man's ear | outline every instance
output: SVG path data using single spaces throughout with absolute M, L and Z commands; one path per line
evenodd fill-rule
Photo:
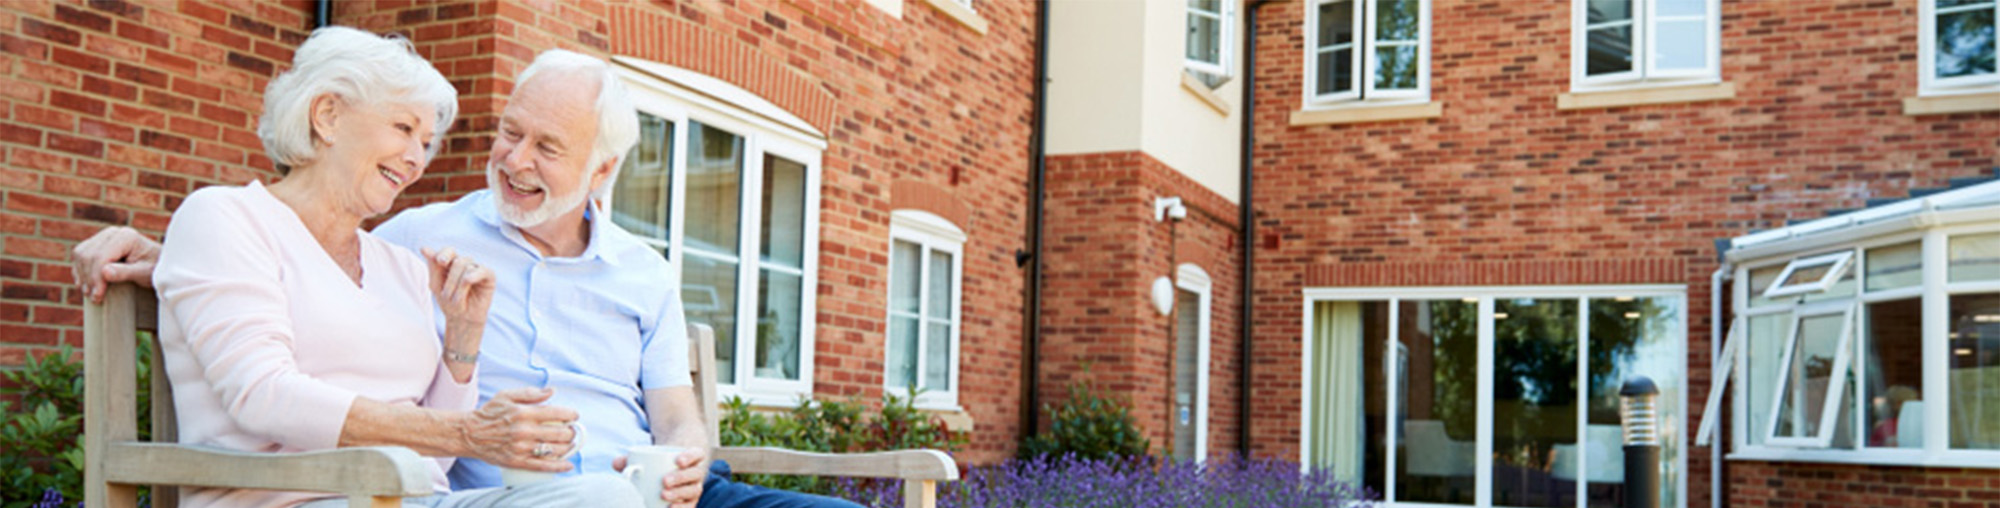
M 598 167 L 593 169 L 590 176 L 590 185 L 589 189 L 593 192 L 608 184 L 608 180 L 621 162 L 622 156 L 608 158 Z
M 310 104 L 309 117 L 309 122 L 311 129 L 310 136 L 314 142 L 332 146 L 334 137 L 332 133 L 339 113 L 340 98 L 330 93 L 326 93 L 314 98 Z

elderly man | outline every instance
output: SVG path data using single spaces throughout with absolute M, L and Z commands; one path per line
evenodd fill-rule
M 858 506 L 846 501 L 730 483 L 724 463 L 706 467 L 706 436 L 691 386 L 682 307 L 668 277 L 668 264 L 654 251 L 616 226 L 592 203 L 609 192 L 622 158 L 638 139 L 637 115 L 625 90 L 604 61 L 566 50 L 544 51 L 516 80 L 518 85 L 499 122 L 487 166 L 488 189 L 469 194 L 458 200 L 405 211 L 373 230 L 376 236 L 412 249 L 451 247 L 490 266 L 497 282 L 479 361 L 481 402 L 501 390 L 524 387 L 554 388 L 549 404 L 576 408 L 587 435 L 572 473 L 622 470 L 624 447 L 650 443 L 687 447 L 676 460 L 683 470 L 663 478 L 662 497 L 677 508 L 705 507 Z M 134 281 L 147 286 L 158 245 L 130 228 L 109 228 L 75 247 L 76 279 L 90 298 L 100 300 L 107 281 Z M 493 487 L 501 484 L 496 467 L 473 460 L 460 460 L 450 473 L 455 488 Z

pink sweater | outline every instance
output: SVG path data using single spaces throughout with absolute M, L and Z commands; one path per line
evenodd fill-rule
M 362 282 L 358 287 L 320 246 L 293 210 L 255 182 L 245 187 L 205 188 L 190 195 L 172 217 L 154 279 L 160 299 L 160 334 L 167 373 L 173 384 L 181 443 L 247 451 L 292 452 L 335 448 L 353 399 L 363 397 L 391 404 L 469 411 L 477 401 L 476 382 L 456 384 L 443 364 L 425 261 L 416 254 L 361 232 Z M 187 494 L 184 506 L 288 506 L 330 494 L 196 488 Z M 444 474 L 452 458 L 437 458 L 431 472 L 438 492 L 448 490 Z

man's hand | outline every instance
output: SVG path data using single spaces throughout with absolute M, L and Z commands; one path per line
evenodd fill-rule
M 703 483 L 707 475 L 707 449 L 702 447 L 695 447 L 687 449 L 675 459 L 677 470 L 670 474 L 662 475 L 661 498 L 668 502 L 670 508 L 695 508 L 702 495 Z M 626 457 L 620 457 L 613 460 L 613 468 L 622 472 L 627 464 Z
M 566 423 L 576 421 L 578 414 L 573 410 L 565 407 L 537 405 L 553 395 L 553 389 L 522 388 L 500 391 L 481 408 L 471 413 L 460 429 L 467 455 L 499 466 L 553 472 L 567 471 L 572 467 L 563 457 L 569 453 L 575 431 Z
M 144 287 L 152 287 L 152 272 L 160 254 L 160 244 L 129 227 L 119 226 L 104 229 L 73 247 L 73 278 L 86 298 L 93 302 L 102 302 L 107 284 L 130 281 Z

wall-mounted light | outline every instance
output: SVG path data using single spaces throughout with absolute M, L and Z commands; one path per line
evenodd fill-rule
M 1187 217 L 1187 209 L 1180 197 L 1159 197 L 1155 199 L 1155 221 L 1165 221 L 1169 217 L 1177 221 Z
M 1151 292 L 1152 299 L 1157 311 L 1163 316 L 1171 314 L 1175 297 L 1173 283 L 1167 276 L 1160 276 L 1153 282 Z

